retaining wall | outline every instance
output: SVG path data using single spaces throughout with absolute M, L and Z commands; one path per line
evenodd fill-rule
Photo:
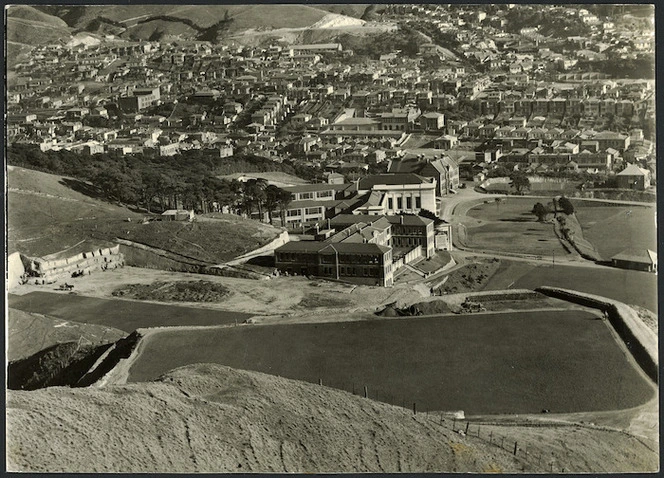
M 646 326 L 638 316 L 636 311 L 624 303 L 604 297 L 565 289 L 550 287 L 539 287 L 536 291 L 552 297 L 594 308 L 607 312 L 610 323 L 623 341 L 632 355 L 643 370 L 654 382 L 658 384 L 658 339 L 657 334 Z

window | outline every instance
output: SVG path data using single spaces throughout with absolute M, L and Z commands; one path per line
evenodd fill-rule
M 411 208 L 412 210 L 412 197 L 407 197 L 406 200 L 406 209 L 410 210 Z
M 314 195 L 314 193 L 312 192 L 303 192 L 299 194 L 300 198 L 300 200 L 309 199 L 313 199 Z
M 393 210 L 394 209 L 393 204 L 393 199 L 394 198 L 390 197 L 388 199 L 388 208 L 389 210 Z
M 311 208 L 306 208 L 306 215 L 315 215 L 320 213 L 320 207 L 315 207 Z
M 422 197 L 418 196 L 415 199 L 415 205 L 416 209 L 421 209 L 421 198 Z
M 287 211 L 287 215 L 288 217 L 299 216 L 300 214 L 300 209 L 293 209 Z
M 332 195 L 332 191 L 322 191 L 318 192 L 318 197 L 320 198 L 324 198 L 331 197 Z
M 402 198 L 400 197 L 398 198 L 397 199 L 397 209 L 400 210 L 402 209 Z

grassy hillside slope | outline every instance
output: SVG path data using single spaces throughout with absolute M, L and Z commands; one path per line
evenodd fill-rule
M 12 18 L 44 23 L 56 27 L 67 28 L 67 23 L 60 18 L 40 11 L 33 7 L 26 5 L 15 5 L 8 8 L 6 13 L 8 18 Z
M 127 208 L 109 203 L 95 197 L 98 193 L 91 185 L 73 179 L 16 167 L 9 166 L 7 175 L 8 193 L 8 252 L 18 251 L 30 256 L 41 256 L 54 253 L 73 246 L 84 240 L 113 241 L 116 237 L 142 243 L 201 261 L 216 264 L 227 261 L 263 245 L 277 236 L 281 231 L 268 225 L 230 215 L 221 215 L 216 219 L 202 219 L 196 222 L 153 222 L 146 224 L 140 223 L 145 214 L 134 212 Z
M 429 417 L 320 386 L 214 365 L 195 365 L 169 372 L 156 383 L 83 389 L 51 388 L 31 392 L 9 391 L 7 397 L 7 469 L 13 471 L 56 472 L 326 472 L 488 472 L 548 471 L 555 466 L 555 471 L 618 471 L 653 470 L 657 468 L 657 455 L 642 443 L 622 433 L 579 427 L 489 427 L 494 434 L 493 444 L 472 434 L 465 436 L 452 430 L 453 421 Z M 499 432 L 509 442 L 521 435 L 520 443 L 528 443 L 531 457 L 521 451 L 514 457 L 510 444 L 501 448 L 495 443 Z M 545 460 L 532 459 L 543 452 Z
M 292 27 L 305 27 L 313 24 L 330 12 L 324 10 L 305 5 L 271 5 L 267 4 L 249 5 L 132 5 L 39 7 L 43 11 L 58 16 L 66 21 L 71 27 L 84 28 L 96 18 L 101 17 L 117 22 L 140 21 L 159 16 L 167 16 L 189 20 L 201 28 L 207 28 L 225 19 L 226 15 L 233 20 L 232 30 L 241 30 L 252 28 L 269 27 L 273 28 Z
M 6 25 L 7 41 L 29 45 L 38 45 L 68 41 L 71 36 L 69 29 L 65 26 L 56 25 L 39 21 L 28 20 L 23 18 L 8 17 Z

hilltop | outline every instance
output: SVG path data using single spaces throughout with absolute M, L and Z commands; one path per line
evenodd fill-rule
M 216 365 L 199 364 L 173 370 L 154 382 L 144 384 L 72 389 L 56 387 L 29 392 L 9 391 L 7 397 L 7 467 L 13 471 L 52 472 L 366 472 L 488 472 L 548 471 L 555 465 L 557 471 L 594 472 L 657 469 L 657 454 L 640 441 L 623 433 L 580 426 L 481 426 L 485 432 L 511 440 L 517 435 L 534 446 L 525 454 L 513 455 L 510 446 L 501 447 L 478 437 L 453 431 L 453 420 L 429 417 L 325 387 Z M 543 451 L 548 455 L 538 464 L 536 456 Z

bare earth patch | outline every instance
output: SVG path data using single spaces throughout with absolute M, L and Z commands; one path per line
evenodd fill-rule
M 229 293 L 229 289 L 221 284 L 203 280 L 191 281 L 166 282 L 158 281 L 151 284 L 129 284 L 121 287 L 112 292 L 112 296 L 130 298 L 140 300 L 147 300 L 165 302 L 217 302 L 226 297 Z

